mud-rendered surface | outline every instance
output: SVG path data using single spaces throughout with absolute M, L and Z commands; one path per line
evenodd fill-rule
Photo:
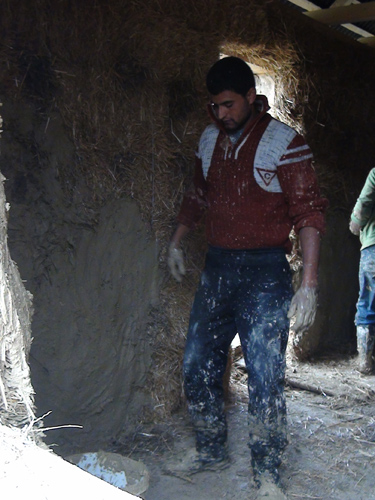
M 281 471 L 283 484 L 291 500 L 319 499 L 324 500 L 375 500 L 375 481 L 373 472 L 375 463 L 375 376 L 363 377 L 355 368 L 355 358 L 344 361 L 332 361 L 313 364 L 300 364 L 294 361 L 288 363 L 287 378 L 292 384 L 306 386 L 309 390 L 286 387 L 290 441 Z M 230 467 L 218 473 L 205 472 L 183 479 L 167 475 L 162 470 L 171 452 L 176 453 L 193 445 L 192 431 L 185 410 L 176 416 L 168 427 L 140 428 L 133 441 L 116 449 L 146 463 L 151 473 L 150 487 L 143 497 L 147 500 L 216 500 L 221 499 L 250 500 L 256 497 L 249 465 L 249 452 L 247 446 L 247 390 L 243 379 L 232 384 L 231 397 L 228 407 Z
M 74 445 L 74 452 L 96 447 L 125 432 L 150 402 L 148 383 L 154 342 L 148 331 L 151 308 L 157 306 L 159 285 L 158 246 L 142 220 L 136 203 L 130 199 L 112 200 L 95 210 L 90 204 L 91 193 L 85 184 L 75 186 L 73 198 L 66 195 L 66 184 L 71 177 L 60 174 L 68 165 L 74 170 L 74 150 L 58 114 L 51 112 L 46 128 L 46 117 L 36 111 L 33 106 L 5 102 L 2 111 L 4 122 L 1 154 L 6 196 L 10 205 L 8 229 L 10 255 L 18 266 L 25 287 L 33 296 L 34 309 L 30 363 L 32 384 L 36 394 L 37 417 L 48 414 L 44 421 L 45 427 L 71 425 L 79 426 L 67 432 L 58 429 L 46 435 L 46 442 L 59 445 L 54 448 L 58 454 Z

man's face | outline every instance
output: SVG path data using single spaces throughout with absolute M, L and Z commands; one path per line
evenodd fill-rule
M 224 91 L 217 95 L 210 95 L 210 101 L 213 112 L 217 119 L 221 122 L 225 129 L 229 134 L 234 133 L 243 127 L 253 114 L 253 104 L 256 97 L 256 93 L 254 87 L 248 91 L 245 97 L 233 91 Z

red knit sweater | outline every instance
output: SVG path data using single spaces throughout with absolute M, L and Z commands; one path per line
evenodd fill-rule
M 185 195 L 178 218 L 178 222 L 193 228 L 206 213 L 206 231 L 208 243 L 214 246 L 233 249 L 250 249 L 268 247 L 283 247 L 289 252 L 291 248 L 289 234 L 293 226 L 297 232 L 303 227 L 312 226 L 324 233 L 324 213 L 328 203 L 320 194 L 315 173 L 312 166 L 312 154 L 304 139 L 289 127 L 274 119 L 267 113 L 268 105 L 265 96 L 258 96 L 259 103 L 263 109 L 256 119 L 249 124 L 234 146 L 225 132 L 216 124 L 209 125 L 202 135 L 197 153 L 193 185 Z

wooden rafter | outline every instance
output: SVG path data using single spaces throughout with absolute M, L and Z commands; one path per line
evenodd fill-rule
M 347 23 L 361 22 L 366 21 L 375 20 L 375 1 L 366 3 L 349 5 L 311 11 L 304 13 L 309 17 L 325 24 L 336 25 Z
M 335 0 L 331 5 L 329 8 L 345 6 L 352 4 L 356 4 L 361 3 L 357 0 Z
M 372 37 L 363 37 L 357 40 L 360 42 L 369 46 L 374 47 L 375 47 L 375 36 L 370 36 Z
M 353 24 L 354 22 L 367 21 L 375 19 L 375 1 L 362 4 L 357 0 L 335 0 L 331 6 L 327 9 L 322 9 L 310 0 L 288 0 L 293 4 L 298 6 L 305 10 L 304 14 L 313 19 L 321 22 L 325 24 L 337 25 L 341 25 L 350 31 L 360 36 L 357 41 L 370 46 L 375 46 L 375 36 L 363 29 Z

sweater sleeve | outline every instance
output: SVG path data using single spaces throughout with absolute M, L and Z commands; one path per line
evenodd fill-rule
M 184 196 L 180 210 L 177 219 L 181 224 L 183 224 L 192 229 L 198 225 L 204 214 L 207 206 L 206 197 L 206 190 L 207 192 L 206 182 L 203 175 L 202 166 L 202 161 L 197 157 L 196 157 L 194 173 L 192 184 L 187 190 Z
M 292 219 L 294 228 L 297 233 L 304 227 L 314 227 L 323 235 L 325 231 L 325 212 L 328 206 L 328 200 L 321 196 L 317 179 L 312 163 L 312 154 L 310 149 L 301 135 L 296 135 L 289 145 L 283 156 L 279 159 L 278 174 L 280 184 L 289 207 L 289 215 Z
M 375 207 L 375 168 L 373 168 L 368 175 L 365 183 L 351 215 L 351 219 L 355 222 L 359 224 L 362 228 L 366 225 Z

